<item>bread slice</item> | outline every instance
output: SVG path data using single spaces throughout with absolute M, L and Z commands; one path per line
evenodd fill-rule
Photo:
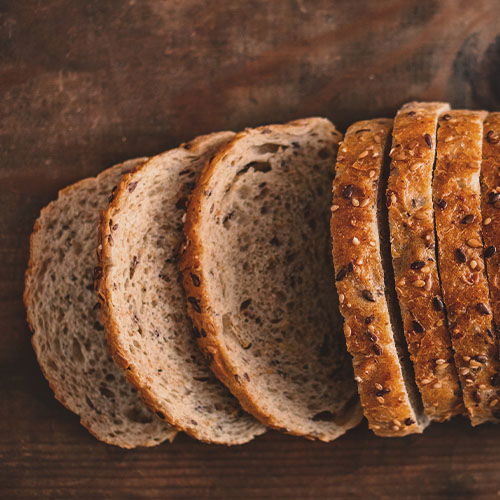
M 447 327 L 438 272 L 434 230 L 434 218 L 432 198 L 432 185 L 438 116 L 451 108 L 447 103 L 435 102 L 411 102 L 404 105 L 398 112 L 395 119 L 392 137 L 391 164 L 387 194 L 391 249 L 395 280 L 406 340 L 413 364 L 416 382 L 421 394 L 425 412 L 430 419 L 443 422 L 464 411 L 461 390 L 453 358 L 450 335 Z
M 485 259 L 489 286 L 491 305 L 497 336 L 500 334 L 500 112 L 488 114 L 484 124 L 483 145 L 481 175 L 483 232 L 484 246 L 483 255 Z
M 493 328 L 488 286 L 483 255 L 480 186 L 480 174 L 483 134 L 483 123 L 486 113 L 481 111 L 453 110 L 440 117 L 437 141 L 437 157 L 433 185 L 433 193 L 438 244 L 439 267 L 444 298 L 455 356 L 455 360 L 463 390 L 464 403 L 473 425 L 488 421 L 497 421 L 500 414 L 499 386 L 500 382 L 498 354 Z
M 141 163 L 144 159 L 129 161 L 106 170 L 97 177 L 83 180 L 60 191 L 58 198 L 42 210 L 31 237 L 29 263 L 26 274 L 24 298 L 30 326 L 33 332 L 32 343 L 41 368 L 56 398 L 71 411 L 79 415 L 82 424 L 96 437 L 104 442 L 126 448 L 156 445 L 167 439 L 171 441 L 177 432 L 150 412 L 138 397 L 136 389 L 127 381 L 108 354 L 103 328 L 99 320 L 98 304 L 93 286 L 94 274 L 97 264 L 96 250 L 100 209 L 105 207 L 112 189 L 119 180 L 121 175 Z
M 328 236 L 328 218 L 331 195 L 328 188 L 333 174 L 332 164 L 341 135 L 327 119 L 310 118 L 279 125 L 272 125 L 244 131 L 219 153 L 204 171 L 189 205 L 186 224 L 187 246 L 181 260 L 190 313 L 200 335 L 199 344 L 211 360 L 211 368 L 239 399 L 243 407 L 265 424 L 289 433 L 327 441 L 332 440 L 359 423 L 361 416 L 351 366 L 345 350 L 332 275 Z
M 222 444 L 241 444 L 264 432 L 265 428 L 249 415 L 243 412 L 237 401 L 213 375 L 197 346 L 193 329 L 186 312 L 186 301 L 177 264 L 177 257 L 183 237 L 182 225 L 187 199 L 203 166 L 218 149 L 235 135 L 230 132 L 222 132 L 198 138 L 178 148 L 156 156 L 123 178 L 101 223 L 101 258 L 102 276 L 99 287 L 106 327 L 113 355 L 150 406 L 162 417 L 178 428 L 203 441 Z
M 388 229 L 386 209 L 384 205 L 388 166 L 385 160 L 385 153 L 390 140 L 392 121 L 386 118 L 356 122 L 348 128 L 337 158 L 335 179 L 333 183 L 333 199 L 331 223 L 333 258 L 336 274 L 335 278 L 340 300 L 340 310 L 345 319 L 344 330 L 348 349 L 353 358 L 353 364 L 364 413 L 372 430 L 379 436 L 400 436 L 422 432 L 429 420 L 424 415 L 406 349 L 393 281 L 388 244 Z

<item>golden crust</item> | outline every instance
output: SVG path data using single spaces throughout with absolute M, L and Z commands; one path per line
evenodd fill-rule
M 455 356 L 455 361 L 463 390 L 464 403 L 473 425 L 488 421 L 498 421 L 500 406 L 498 379 L 499 365 L 489 300 L 489 293 L 483 256 L 479 177 L 481 160 L 483 121 L 487 113 L 480 111 L 455 110 L 440 117 L 437 145 L 437 156 L 433 187 L 433 194 L 438 245 L 439 267 L 444 298 Z
M 500 112 L 489 114 L 484 122 L 483 145 L 481 174 L 483 231 L 484 247 L 484 254 L 487 270 L 491 304 L 497 335 L 500 328 Z
M 384 166 L 384 153 L 390 138 L 392 119 L 380 119 L 357 122 L 348 128 L 337 158 L 336 175 L 333 185 L 333 200 L 331 226 L 334 264 L 341 312 L 345 319 L 344 328 L 348 349 L 353 358 L 353 364 L 364 413 L 372 430 L 380 436 L 402 436 L 423 431 L 425 424 L 415 411 L 410 401 L 393 336 L 389 308 L 384 290 L 384 276 L 377 222 L 379 180 Z
M 415 373 L 415 379 L 420 391 L 426 415 L 434 421 L 444 421 L 464 411 L 459 382 L 453 359 L 450 335 L 447 327 L 437 266 L 434 231 L 434 217 L 432 201 L 432 183 L 438 115 L 450 109 L 447 103 L 423 103 L 413 102 L 405 105 L 398 112 L 394 122 L 390 173 L 388 181 L 387 201 L 391 236 L 391 248 L 396 287 L 407 342 Z

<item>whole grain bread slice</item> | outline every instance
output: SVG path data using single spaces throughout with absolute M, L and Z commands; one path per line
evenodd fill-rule
M 355 123 L 348 128 L 337 158 L 335 179 L 333 183 L 333 198 L 331 228 L 335 280 L 340 300 L 340 310 L 345 319 L 344 330 L 348 349 L 353 358 L 353 364 L 364 413 L 372 430 L 379 436 L 400 436 L 422 432 L 428 423 L 428 418 L 424 415 L 408 357 L 393 282 L 388 238 L 388 227 L 386 210 L 384 205 L 388 166 L 384 155 L 390 140 L 392 119 L 375 119 Z
M 177 148 L 156 156 L 123 178 L 108 209 L 103 215 L 100 232 L 102 245 L 100 256 L 102 271 L 99 288 L 104 318 L 112 353 L 131 381 L 139 390 L 150 407 L 176 427 L 203 441 L 228 445 L 245 443 L 265 431 L 264 427 L 241 409 L 238 402 L 214 376 L 198 348 L 186 310 L 187 305 L 177 264 L 178 253 L 183 237 L 182 229 L 187 199 L 203 166 L 218 149 L 235 135 L 231 132 L 221 132 L 198 138 Z M 191 277 L 194 285 L 198 284 L 196 277 Z
M 435 156 L 438 116 L 451 108 L 447 103 L 435 102 L 411 102 L 404 105 L 398 112 L 395 119 L 392 136 L 391 163 L 387 194 L 391 249 L 396 287 L 406 338 L 414 369 L 416 382 L 421 394 L 425 412 L 431 420 L 444 421 L 464 411 L 461 390 L 454 362 L 450 336 L 447 326 L 438 272 L 434 230 L 434 216 L 432 198 L 432 182 Z
M 95 178 L 85 179 L 60 191 L 58 198 L 43 209 L 31 235 L 29 263 L 26 274 L 24 297 L 29 323 L 33 332 L 32 343 L 41 368 L 56 398 L 70 410 L 79 416 L 82 424 L 97 438 L 107 443 L 126 448 L 156 445 L 167 439 L 172 441 L 177 431 L 153 415 L 139 398 L 136 390 L 125 378 L 113 362 L 108 352 L 102 325 L 99 320 L 98 304 L 93 285 L 94 275 L 97 264 L 96 251 L 100 210 L 107 205 L 109 195 L 121 176 L 146 159 L 135 159 L 108 169 Z
M 332 440 L 360 422 L 361 414 L 349 359 L 345 349 L 333 280 L 329 247 L 328 222 L 331 194 L 329 188 L 333 173 L 333 163 L 341 135 L 327 119 L 310 118 L 279 125 L 272 125 L 244 131 L 219 152 L 204 171 L 190 201 L 185 229 L 187 240 L 181 263 L 191 316 L 200 335 L 199 343 L 211 360 L 211 368 L 239 399 L 243 407 L 265 424 L 289 433 L 327 441 Z
M 488 421 L 498 421 L 500 406 L 499 388 L 500 383 L 498 353 L 493 329 L 488 286 L 483 255 L 480 180 L 483 134 L 483 123 L 486 113 L 482 111 L 452 110 L 441 116 L 438 129 L 436 166 L 433 184 L 433 194 L 438 245 L 439 269 L 453 347 L 455 351 L 455 360 L 463 390 L 464 403 L 473 426 Z
M 498 338 L 500 331 L 500 112 L 489 113 L 484 123 L 484 131 L 481 174 L 483 231 L 484 247 L 483 257 L 485 258 L 493 317 Z

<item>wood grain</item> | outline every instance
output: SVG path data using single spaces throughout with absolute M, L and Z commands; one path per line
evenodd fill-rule
M 171 445 L 128 452 L 98 443 L 79 426 L 78 419 L 55 402 L 38 369 L 30 344 L 21 298 L 28 236 L 40 208 L 56 196 L 57 189 L 129 157 L 153 154 L 201 133 L 221 129 L 232 129 L 316 114 L 326 116 L 343 128 L 354 120 L 392 115 L 403 102 L 414 99 L 447 100 L 457 107 L 500 109 L 500 13 L 496 0 L 361 0 L 250 0 L 207 2 L 200 0 L 88 0 L 1 0 L 0 9 L 0 303 L 0 498 L 405 498 L 493 498 L 500 494 L 499 451 L 500 426 L 486 425 L 473 429 L 462 419 L 432 427 L 422 436 L 386 440 L 372 436 L 364 425 L 331 444 L 315 443 L 271 432 L 245 446 L 228 449 L 200 444 L 182 435 Z

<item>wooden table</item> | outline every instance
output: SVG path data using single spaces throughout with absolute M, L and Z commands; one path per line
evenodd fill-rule
M 39 211 L 64 186 L 129 157 L 154 154 L 201 133 L 221 129 L 234 129 L 310 115 L 326 115 L 342 128 L 355 119 L 393 115 L 398 106 L 409 99 L 448 99 L 454 106 L 500 108 L 500 11 L 497 0 L 370 1 L 294 0 L 171 1 L 149 0 L 0 0 L 0 70 L 0 253 L 0 498 L 8 498 L 314 498 L 494 498 L 500 494 L 500 426 L 484 425 L 473 430 L 464 419 L 430 427 L 424 435 L 398 439 L 375 438 L 364 425 L 331 444 L 316 443 L 271 432 L 247 445 L 229 449 L 201 444 L 181 434 L 173 444 L 146 450 L 124 451 L 99 443 L 78 425 L 78 419 L 56 403 L 38 368 L 31 347 L 21 298 L 28 236 Z

